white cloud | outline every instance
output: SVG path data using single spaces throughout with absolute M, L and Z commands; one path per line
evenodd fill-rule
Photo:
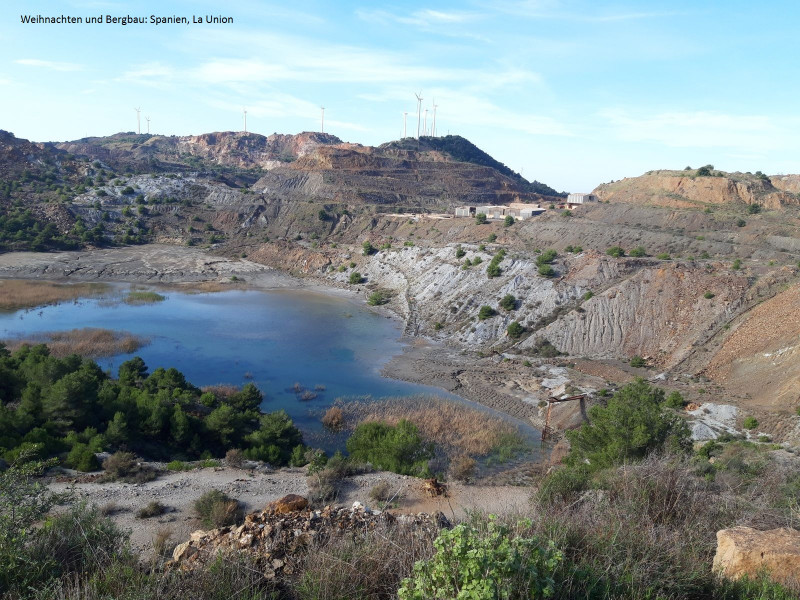
M 26 66 L 42 68 L 63 72 L 71 72 L 84 70 L 84 66 L 76 63 L 60 62 L 35 59 L 17 59 L 15 63 Z
M 509 0 L 493 2 L 484 6 L 500 12 L 527 18 L 585 22 L 610 22 L 651 19 L 688 14 L 686 12 L 668 11 L 638 11 L 634 10 L 614 12 L 580 12 L 571 9 L 559 0 Z
M 599 116 L 607 121 L 619 139 L 636 142 L 652 141 L 671 147 L 728 148 L 746 152 L 773 150 L 793 146 L 799 133 L 797 119 L 781 119 L 780 124 L 772 117 L 761 115 L 744 115 L 728 114 L 710 111 L 695 111 L 689 112 L 671 111 L 648 115 L 634 115 L 623 109 L 607 109 L 599 112 Z
M 157 85 L 172 79 L 176 77 L 177 73 L 173 67 L 160 62 L 150 62 L 135 67 L 125 72 L 115 80 L 129 82 L 146 85 Z

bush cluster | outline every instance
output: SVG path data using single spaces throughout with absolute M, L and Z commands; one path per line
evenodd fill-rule
M 496 252 L 487 268 L 487 274 L 489 278 L 499 277 L 502 273 L 502 270 L 499 265 L 505 257 L 506 253 L 504 249 L 501 248 Z
M 22 347 L 12 354 L 0 346 L 0 454 L 8 461 L 16 460 L 23 451 L 31 451 L 34 458 L 59 457 L 74 468 L 92 470 L 98 467 L 94 454 L 102 450 L 114 451 L 123 447 L 159 459 L 181 456 L 196 458 L 209 454 L 222 457 L 229 448 L 241 448 L 246 457 L 278 465 L 286 464 L 293 448 L 302 444 L 301 434 L 283 410 L 265 415 L 259 410 L 264 397 L 255 385 L 249 384 L 234 393 L 201 392 L 177 370 L 160 368 L 150 373 L 141 358 L 133 358 L 119 366 L 118 379 L 112 379 L 93 361 L 73 355 L 62 359 L 51 356 L 46 345 Z

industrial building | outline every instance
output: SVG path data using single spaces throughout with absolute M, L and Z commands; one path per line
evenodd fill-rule
M 528 219 L 545 211 L 540 205 L 515 202 L 508 205 L 464 206 L 455 208 L 455 217 L 474 217 L 478 214 L 485 214 L 488 220 L 500 220 L 504 219 L 508 216 L 512 216 L 516 219 L 523 220 Z

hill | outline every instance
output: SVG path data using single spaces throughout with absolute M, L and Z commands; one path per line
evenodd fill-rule
M 381 145 L 380 150 L 400 150 L 429 153 L 437 152 L 454 161 L 471 163 L 489 167 L 518 182 L 528 191 L 548 196 L 565 196 L 565 193 L 559 193 L 551 187 L 537 181 L 529 182 L 520 175 L 498 161 L 463 137 L 455 135 L 446 135 L 448 136 L 436 137 L 424 136 L 418 139 L 406 138 Z
M 753 205 L 773 209 L 800 203 L 796 190 L 800 191 L 796 178 L 777 176 L 771 178 L 761 173 L 729 173 L 705 167 L 699 169 L 678 171 L 666 170 L 649 171 L 642 176 L 624 179 L 600 185 L 592 192 L 602 200 L 673 207 L 701 208 L 711 205 Z

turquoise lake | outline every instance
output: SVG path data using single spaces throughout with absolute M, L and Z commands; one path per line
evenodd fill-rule
M 319 420 L 321 413 L 338 398 L 432 395 L 464 401 L 440 388 L 409 383 L 382 377 L 380 371 L 390 358 L 403 351 L 399 323 L 356 301 L 306 290 L 230 291 L 211 293 L 188 293 L 158 290 L 167 300 L 149 304 L 133 305 L 109 298 L 89 299 L 9 313 L 0 313 L 0 338 L 10 338 L 34 333 L 93 327 L 128 331 L 148 338 L 151 342 L 134 353 L 98 359 L 97 363 L 115 375 L 119 365 L 133 356 L 141 356 L 151 371 L 160 366 L 178 368 L 195 386 L 254 383 L 265 393 L 264 411 L 285 409 L 307 437 L 318 438 L 322 446 L 339 445 L 333 440 L 325 440 Z M 312 400 L 301 400 L 295 384 L 317 395 Z M 536 430 L 524 426 L 532 436 Z

